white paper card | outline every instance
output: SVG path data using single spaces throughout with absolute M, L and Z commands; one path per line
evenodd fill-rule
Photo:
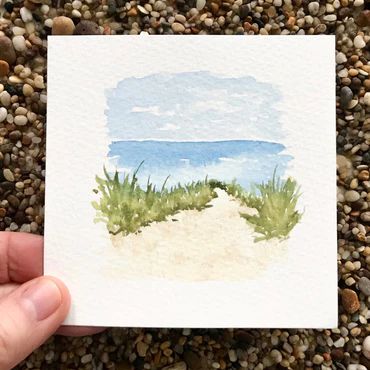
M 72 298 L 72 308 L 65 324 L 107 326 L 160 327 L 296 327 L 328 328 L 337 326 L 336 207 L 335 174 L 335 119 L 334 36 L 305 37 L 163 36 L 61 37 L 48 38 L 48 107 L 45 228 L 45 274 L 57 276 L 68 285 Z

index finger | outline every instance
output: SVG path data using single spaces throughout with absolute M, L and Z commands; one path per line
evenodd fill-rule
M 26 233 L 14 232 L 0 232 L 0 284 L 10 283 L 8 282 L 22 283 L 34 278 L 42 275 L 43 271 L 43 237 Z

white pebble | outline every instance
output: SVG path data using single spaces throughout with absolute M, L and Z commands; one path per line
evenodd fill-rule
M 337 52 L 336 59 L 336 63 L 338 64 L 342 64 L 346 62 L 347 60 L 346 56 L 343 52 L 339 52 L 338 54 Z
M 42 75 L 39 75 L 35 77 L 34 82 L 35 87 L 39 89 L 44 89 L 45 87 L 43 77 Z
M 206 4 L 206 0 L 197 0 L 196 3 L 196 7 L 198 11 L 202 10 L 205 6 Z
M 2 107 L 0 109 L 0 122 L 2 122 L 6 119 L 7 115 L 7 111 L 6 108 Z
M 24 37 L 20 35 L 21 36 L 16 36 L 12 38 L 13 45 L 15 49 L 16 50 L 21 52 L 25 50 L 26 48 L 26 44 L 25 39 Z
M 320 6 L 318 2 L 310 2 L 308 5 L 308 9 L 310 14 L 313 15 L 317 15 L 319 10 L 319 8 Z
M 366 45 L 366 44 L 362 36 L 361 35 L 357 35 L 354 39 L 354 44 L 355 48 L 360 49 L 364 48 Z
M 6 91 L 4 91 L 0 93 L 0 101 L 3 106 L 7 107 L 9 106 L 11 102 L 11 98 L 10 94 Z
M 336 348 L 340 348 L 344 347 L 345 341 L 346 340 L 342 337 L 340 338 L 336 341 L 335 340 L 334 345 Z
M 370 106 L 370 92 L 366 92 L 364 96 L 364 104 L 368 106 Z
M 14 117 L 14 123 L 19 126 L 23 126 L 27 124 L 28 120 L 26 116 L 21 115 Z
M 80 9 L 82 5 L 81 1 L 77 0 L 74 0 L 72 3 L 72 7 L 75 9 Z
M 358 364 L 349 364 L 347 368 L 347 370 L 367 370 L 367 369 L 364 365 Z
M 22 19 L 24 23 L 30 22 L 34 19 L 33 18 L 31 11 L 25 7 L 22 7 L 20 10 L 20 14 Z
M 369 359 L 370 359 L 370 336 L 367 336 L 363 342 L 362 347 L 362 351 L 365 357 Z
M 363 5 L 364 4 L 364 0 L 355 0 L 353 4 L 354 4 L 355 7 L 359 7 Z
M 50 9 L 48 5 L 44 4 L 43 4 L 40 9 L 43 14 L 46 15 L 48 14 Z
M 24 28 L 20 27 L 14 26 L 12 29 L 14 36 L 21 36 L 25 34 L 26 30 Z

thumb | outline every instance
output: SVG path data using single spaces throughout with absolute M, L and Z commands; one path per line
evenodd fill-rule
M 0 369 L 3 370 L 11 369 L 45 341 L 54 333 L 61 324 L 68 312 L 70 304 L 70 297 L 67 289 L 64 284 L 55 278 L 49 277 L 39 277 L 24 284 L 0 301 Z

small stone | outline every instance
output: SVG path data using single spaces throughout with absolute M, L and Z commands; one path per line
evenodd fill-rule
M 345 343 L 345 339 L 342 337 L 340 338 L 336 341 L 335 340 L 334 345 L 336 348 L 340 348 L 344 347 Z
M 71 18 L 70 18 L 63 16 L 58 16 L 53 19 L 52 31 L 52 35 L 73 35 L 75 28 L 75 26 Z
M 351 101 L 353 97 L 353 93 L 351 89 L 347 86 L 345 86 L 341 88 L 340 95 L 340 101 L 342 108 L 346 109 Z
M 251 8 L 249 4 L 244 4 L 240 6 L 239 10 L 239 14 L 241 19 L 245 19 L 249 14 L 251 10 Z
M 91 353 L 90 354 L 86 354 L 81 357 L 81 363 L 83 364 L 87 364 L 87 363 L 91 362 L 93 357 Z
M 34 90 L 32 86 L 28 84 L 24 84 L 22 88 L 23 95 L 27 97 L 31 96 L 34 92 Z
M 370 296 L 370 279 L 369 279 L 366 277 L 361 277 L 358 282 L 358 286 L 361 292 L 366 296 Z
M 270 353 L 271 358 L 274 360 L 275 364 L 279 364 L 282 360 L 283 359 L 282 355 L 280 351 L 276 349 L 273 349 Z
M 361 35 L 357 35 L 354 39 L 354 44 L 355 48 L 360 49 L 364 48 L 366 45 L 366 43 Z
M 181 361 L 162 368 L 162 370 L 187 370 L 187 366 L 185 362 Z
M 3 171 L 3 175 L 6 180 L 12 182 L 14 182 L 14 176 L 11 170 L 7 168 L 6 167 Z
M 7 199 L 11 206 L 17 209 L 20 203 L 19 199 L 15 196 L 11 194 L 7 197 Z
M 33 16 L 31 11 L 25 7 L 22 7 L 20 10 L 20 14 L 23 21 L 25 23 L 31 22 L 33 20 Z
M 366 92 L 364 96 L 364 104 L 368 106 L 370 106 L 370 92 Z
M 313 357 L 312 361 L 315 365 L 319 365 L 323 363 L 324 359 L 323 356 L 322 356 L 318 354 L 317 354 Z
M 311 15 L 317 15 L 319 11 L 320 6 L 318 2 L 310 2 L 308 5 L 308 10 Z
M 100 35 L 101 33 L 99 26 L 94 22 L 86 20 L 83 20 L 79 22 L 75 28 L 74 33 L 76 35 Z
M 323 19 L 324 21 L 329 22 L 335 22 L 337 20 L 337 16 L 334 14 L 327 14 L 329 15 L 325 15 Z
M 183 33 L 185 31 L 185 27 L 181 23 L 175 22 L 171 25 L 172 29 L 175 33 Z
M 14 64 L 14 63 L 16 59 L 16 54 L 13 45 L 12 41 L 7 37 L 5 36 L 0 36 L 0 59 L 5 61 L 10 65 Z
M 44 89 L 45 87 L 44 80 L 42 75 L 39 75 L 35 77 L 34 82 L 35 87 L 39 89 Z
M 346 55 L 342 52 L 340 52 L 336 54 L 336 63 L 339 64 L 343 64 L 348 61 L 347 60 Z
M 9 64 L 4 60 L 0 60 L 0 77 L 4 77 L 8 75 L 9 71 Z
M 6 119 L 7 115 L 7 109 L 3 107 L 0 107 L 0 123 L 4 121 Z
M 350 314 L 352 314 L 358 311 L 360 307 L 360 303 L 356 292 L 350 289 L 344 289 L 342 292 L 342 302 L 344 310 Z
M 148 344 L 145 343 L 141 341 L 139 341 L 136 346 L 137 351 L 140 357 L 145 357 L 146 355 L 146 353 L 149 347 Z
M 362 221 L 366 222 L 370 222 L 370 211 L 365 211 L 367 212 L 363 212 L 360 217 Z
M 27 124 L 28 120 L 26 116 L 21 115 L 14 117 L 14 123 L 19 126 L 23 126 Z
M 350 191 L 346 191 L 344 195 L 346 201 L 349 202 L 355 202 L 359 200 L 360 199 L 360 195 L 357 191 L 353 190 L 348 190 Z
M 361 12 L 356 19 L 356 23 L 361 27 L 363 27 L 370 26 L 370 10 L 365 10 Z
M 15 50 L 21 52 L 26 50 L 26 44 L 24 36 L 16 36 L 12 38 L 13 45 Z
M 206 0 L 197 0 L 196 3 L 196 8 L 199 12 L 200 11 L 204 8 L 206 4 Z
M 228 355 L 231 362 L 236 362 L 237 360 L 237 356 L 235 350 L 232 349 L 228 351 Z
M 370 174 L 368 170 L 362 170 L 358 175 L 358 179 L 362 181 L 366 181 L 369 180 L 370 176 Z
M 335 349 L 332 349 L 331 353 L 331 357 L 333 360 L 340 361 L 344 358 L 344 353 L 342 349 L 338 348 L 333 348 Z
M 367 359 L 370 359 L 370 336 L 367 336 L 364 340 L 362 346 L 362 351 L 364 355 Z

